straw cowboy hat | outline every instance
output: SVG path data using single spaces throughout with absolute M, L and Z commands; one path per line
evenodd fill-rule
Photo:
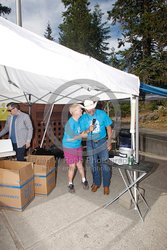
M 84 103 L 84 105 L 81 105 L 81 107 L 88 110 L 93 109 L 96 107 L 97 103 L 98 102 L 94 102 L 91 100 L 85 100 Z

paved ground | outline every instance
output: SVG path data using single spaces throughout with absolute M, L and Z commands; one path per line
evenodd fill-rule
M 101 250 L 158 250 L 167 250 L 167 208 L 167 161 L 158 159 L 150 158 L 146 159 L 157 165 L 155 171 L 140 183 L 140 187 L 145 190 L 145 197 L 151 209 L 146 215 L 143 223 L 134 209 L 128 209 L 123 206 L 117 201 L 105 209 L 103 207 L 104 204 L 118 193 L 124 185 L 117 169 L 113 169 L 113 176 L 111 184 L 111 193 L 108 197 L 103 195 L 103 190 L 101 187 L 95 194 L 88 190 L 83 190 L 78 172 L 75 179 L 76 194 L 71 194 L 67 192 L 67 170 L 63 161 L 59 164 L 57 176 L 57 183 L 56 187 L 48 197 L 36 197 L 31 203 L 23 212 L 19 212 L 7 210 L 0 210 L 0 250 L 7 250 L 23 249 L 44 250 L 90 250 L 94 249 Z M 87 167 L 87 174 L 89 182 L 91 183 L 91 173 Z M 140 206 L 143 213 L 145 213 L 145 208 L 140 201 Z

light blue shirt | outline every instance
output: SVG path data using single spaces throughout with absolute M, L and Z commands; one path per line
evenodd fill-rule
M 110 118 L 106 113 L 106 112 L 102 110 L 96 109 L 94 115 L 90 115 L 87 113 L 83 114 L 80 118 L 79 120 L 82 131 L 87 130 L 92 124 L 93 119 L 95 119 L 96 120 L 94 125 L 95 127 L 91 134 L 90 132 L 88 135 L 88 139 L 99 140 L 100 140 L 106 137 L 106 127 L 110 126 L 111 125 L 113 121 Z
M 68 139 L 71 139 L 80 134 L 81 130 L 79 121 L 74 120 L 73 117 L 69 117 L 71 118 L 69 119 L 65 126 L 63 139 L 62 142 L 64 148 L 77 148 L 81 147 L 81 139 L 79 139 L 72 141 L 68 141 Z

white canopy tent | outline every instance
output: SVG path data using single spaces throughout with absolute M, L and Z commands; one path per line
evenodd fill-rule
M 136 99 L 139 95 L 139 78 L 136 76 L 119 70 L 102 63 L 91 57 L 81 54 L 45 38 L 39 36 L 0 17 L 0 39 L 1 43 L 0 50 L 0 102 L 5 102 L 7 99 L 11 101 L 26 102 L 47 103 L 66 104 L 74 102 L 82 102 L 84 99 L 89 97 L 96 100 L 106 100 L 127 98 L 131 98 L 132 102 L 132 116 L 131 131 L 133 135 L 133 147 L 137 148 L 138 141 L 135 144 L 134 132 L 135 116 L 139 115 L 134 110 Z
M 87 94 L 88 85 L 86 80 L 89 79 L 104 84 L 105 88 L 113 92 L 117 98 L 125 98 L 139 95 L 139 78 L 135 76 L 106 65 L 88 56 L 81 54 L 49 40 L 39 36 L 0 17 L 0 40 L 1 38 L 0 55 L 0 73 L 1 87 L 0 85 L 1 97 L 7 91 L 9 96 L 9 91 L 21 94 L 20 90 L 31 94 L 35 97 L 36 96 L 41 97 L 47 94 L 47 93 L 55 91 L 55 89 L 70 81 L 74 81 L 78 86 L 77 79 L 83 79 L 82 84 L 82 89 Z M 48 100 L 48 96 L 42 99 L 44 102 Z M 68 101 L 62 100 L 58 103 L 65 103 Z M 103 99 L 107 99 L 105 95 L 100 98 Z M 67 92 L 66 91 L 65 95 L 72 94 Z M 78 95 L 75 93 L 74 97 Z M 14 85 L 18 87 L 17 89 Z

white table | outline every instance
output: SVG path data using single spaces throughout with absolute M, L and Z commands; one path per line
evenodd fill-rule
M 2 158 L 14 156 L 16 155 L 16 153 L 13 149 L 13 147 L 12 143 L 10 139 L 1 139 L 0 142 L 0 158 Z

